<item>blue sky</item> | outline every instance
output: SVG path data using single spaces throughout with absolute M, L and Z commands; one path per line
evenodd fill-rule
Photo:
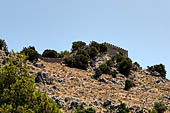
M 0 0 L 0 38 L 4 39 L 7 43 L 10 50 L 19 51 L 24 47 L 30 45 L 34 45 L 39 52 L 42 53 L 44 49 L 54 49 L 58 51 L 65 50 L 65 49 L 70 50 L 71 48 L 71 44 L 73 41 L 80 40 L 84 41 L 88 43 L 92 40 L 100 42 L 108 42 L 129 50 L 129 57 L 133 59 L 133 61 L 137 61 L 144 67 L 152 65 L 161 63 L 165 64 L 166 68 L 168 72 L 167 76 L 170 80 L 170 51 L 169 53 L 170 46 L 169 42 L 170 42 L 170 0 Z

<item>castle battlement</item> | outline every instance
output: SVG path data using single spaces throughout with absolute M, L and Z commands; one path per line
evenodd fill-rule
M 112 56 L 114 56 L 119 53 L 122 53 L 124 55 L 122 56 L 128 57 L 128 51 L 124 49 L 119 47 L 106 42 L 103 43 L 107 46 L 107 49 L 108 47 L 107 53 Z

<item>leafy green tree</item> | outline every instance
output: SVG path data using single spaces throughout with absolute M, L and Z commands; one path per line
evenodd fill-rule
M 58 54 L 57 51 L 48 49 L 47 49 L 43 52 L 42 57 L 53 58 L 58 58 Z
M 61 113 L 55 102 L 51 99 L 47 97 L 47 95 L 40 92 L 40 90 L 35 90 L 35 81 L 34 76 L 29 74 L 29 70 L 26 65 L 26 61 L 23 55 L 15 54 L 14 53 L 14 57 L 9 59 L 10 60 L 6 61 L 6 64 L 0 67 L 0 113 Z
M 77 49 L 82 48 L 87 45 L 85 44 L 87 43 L 80 41 L 76 41 L 78 42 L 73 42 L 72 45 L 72 51 L 79 50 Z
M 29 46 L 28 48 L 24 47 L 22 51 L 19 53 L 21 53 L 27 56 L 27 60 L 31 61 L 31 62 L 35 60 L 38 60 L 39 54 L 35 49 L 35 47 L 33 46 Z

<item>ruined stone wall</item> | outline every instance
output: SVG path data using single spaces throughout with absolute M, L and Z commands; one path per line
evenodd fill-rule
M 111 55 L 109 56 L 114 56 L 119 53 L 122 53 L 124 55 L 122 56 L 128 57 L 128 51 L 119 47 L 113 45 L 105 42 L 104 44 L 106 44 L 107 48 L 107 54 Z M 64 61 L 64 58 L 52 58 L 40 57 L 41 60 L 48 62 L 55 62 L 60 63 Z
M 40 57 L 40 59 L 46 62 L 55 62 L 60 63 L 65 60 L 62 58 L 52 58 Z
M 115 56 L 116 54 L 121 53 L 124 55 L 122 56 L 128 57 L 128 51 L 119 47 L 113 45 L 105 42 L 104 44 L 106 44 L 107 48 L 107 54 L 112 55 L 110 56 Z

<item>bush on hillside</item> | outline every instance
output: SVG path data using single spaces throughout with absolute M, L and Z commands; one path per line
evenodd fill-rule
M 162 64 L 158 64 L 160 65 L 156 65 L 149 67 L 148 66 L 148 70 L 149 70 L 153 72 L 155 71 L 159 73 L 161 77 L 166 78 L 166 73 L 165 66 Z
M 89 45 L 91 47 L 95 47 L 99 52 L 100 48 L 100 44 L 95 41 L 91 41 Z
M 31 61 L 32 63 L 34 60 L 38 60 L 39 54 L 35 49 L 35 47 L 33 46 L 29 46 L 27 49 L 25 46 L 21 52 L 23 54 L 27 56 L 27 60 Z
M 35 80 L 34 76 L 30 76 L 29 74 L 29 70 L 26 66 L 26 61 L 24 57 L 20 55 L 15 55 L 14 53 L 15 57 L 9 59 L 6 63 L 6 64 L 1 67 L 0 68 L 0 113 L 41 113 L 42 111 L 45 113 L 61 113 L 56 105 L 56 103 L 45 94 L 41 93 L 40 90 L 35 90 Z
M 2 51 L 2 47 L 6 48 L 7 46 L 5 41 L 1 39 L 0 40 L 0 48 Z
M 70 52 L 66 50 L 64 51 L 60 51 L 62 52 L 58 53 L 58 57 L 61 58 L 63 58 L 66 54 L 66 56 L 70 54 Z
M 123 89 L 127 90 L 131 89 L 130 88 L 135 86 L 136 85 L 132 82 L 128 80 L 126 80 L 125 83 L 125 88 Z
M 98 49 L 97 51 L 96 47 L 90 47 L 89 50 L 89 54 L 90 58 L 93 58 L 97 56 L 98 54 Z
M 95 71 L 95 78 L 99 78 L 103 73 L 100 69 L 101 68 L 97 68 Z
M 114 62 L 111 60 L 107 60 L 106 62 L 107 66 L 112 67 L 114 66 Z
M 113 62 L 115 60 L 117 64 L 121 62 L 124 58 L 121 54 L 116 54 L 116 56 L 114 57 L 112 57 Z
M 82 69 L 86 70 L 88 66 L 89 57 L 88 59 L 88 57 L 81 54 L 79 55 L 74 56 L 75 61 L 74 62 L 74 66 L 80 69 Z
M 107 46 L 104 44 L 100 44 L 100 52 L 102 53 L 107 52 Z
M 70 67 L 73 67 L 86 70 L 88 66 L 89 57 L 88 59 L 88 57 L 81 54 L 80 55 L 76 55 L 72 57 L 67 58 L 64 60 L 66 65 Z
M 43 52 L 42 57 L 53 58 L 58 58 L 58 53 L 54 50 L 47 49 Z
M 95 113 L 95 109 L 93 108 L 88 108 L 90 109 L 81 110 L 79 109 L 74 112 L 76 113 Z
M 82 49 L 79 48 L 76 54 L 77 55 L 81 55 L 81 54 L 89 58 L 89 55 L 87 51 L 88 50 Z
M 122 58 L 121 60 L 117 65 L 118 70 L 119 72 L 127 77 L 128 77 L 129 74 L 132 67 L 132 63 L 131 59 L 127 58 Z
M 72 45 L 72 51 L 78 50 L 80 47 L 82 49 L 85 45 L 86 47 L 86 43 L 81 41 L 76 41 L 78 42 L 73 42 Z
M 157 112 L 158 113 L 163 113 L 167 110 L 166 109 L 165 105 L 161 102 L 157 102 L 154 104 L 154 108 Z
M 121 103 L 118 107 L 117 111 L 115 112 L 118 113 L 129 113 L 130 111 L 128 107 L 127 108 L 125 103 Z
M 107 64 L 103 64 L 99 66 L 99 67 L 103 74 L 109 74 L 111 71 L 111 66 L 110 68 Z

